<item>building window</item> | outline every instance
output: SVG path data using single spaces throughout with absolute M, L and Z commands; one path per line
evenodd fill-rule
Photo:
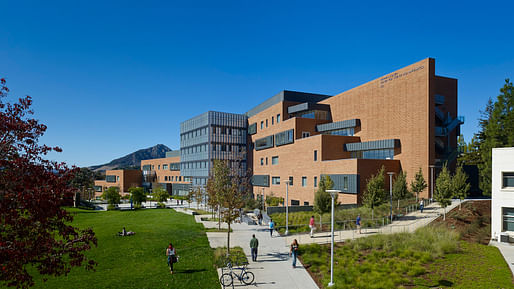
M 309 202 L 305 201 L 304 202 L 304 206 L 309 206 Z
M 274 116 L 272 116 L 271 119 L 271 125 L 274 125 Z
M 277 123 L 281 122 L 280 121 L 280 114 L 277 114 L 276 119 L 277 117 Z
M 317 150 L 314 150 L 314 161 L 317 161 Z
M 277 165 L 279 160 L 278 157 L 279 156 L 273 156 L 272 159 L 272 165 Z
M 299 206 L 300 205 L 300 201 L 298 200 L 291 200 L 291 206 Z
M 293 176 L 289 176 L 289 185 L 293 186 Z
M 280 177 L 272 177 L 272 184 L 277 185 L 281 184 L 280 183 Z
M 514 208 L 510 208 L 504 207 L 503 210 L 503 227 L 502 231 L 514 231 Z
M 502 188 L 514 188 L 514 172 L 503 172 L 503 179 Z
M 348 190 L 348 176 L 344 176 L 343 179 L 343 188 L 344 190 Z
M 266 165 L 268 165 L 268 157 L 266 157 L 265 160 Z
M 260 161 L 261 166 L 265 165 L 264 164 L 264 158 L 261 158 Z
M 264 128 L 264 121 L 261 121 L 261 126 L 260 124 L 261 130 Z
M 167 170 L 168 169 L 168 165 L 166 164 L 163 165 L 163 170 Z
M 116 180 L 119 181 L 120 177 L 118 176 L 116 176 Z
M 302 187 L 306 187 L 307 185 L 307 177 L 302 177 Z
M 315 176 L 314 179 L 314 187 L 317 187 L 317 176 Z
M 302 138 L 306 138 L 310 136 L 310 132 L 302 132 Z
M 268 119 L 266 119 L 266 127 L 268 127 Z
M 152 168 L 153 171 L 155 169 L 154 166 L 154 165 L 151 166 Z

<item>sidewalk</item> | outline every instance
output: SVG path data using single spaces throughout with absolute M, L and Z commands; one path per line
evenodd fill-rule
M 270 233 L 266 226 L 252 225 L 243 224 L 231 224 L 233 231 L 230 236 L 231 247 L 238 246 L 242 247 L 250 263 L 248 268 L 255 276 L 254 284 L 247 286 L 240 284 L 239 280 L 234 280 L 234 288 L 295 288 L 314 289 L 318 287 L 298 259 L 296 268 L 292 269 L 292 261 L 288 255 L 289 251 L 289 245 L 284 245 L 284 238 L 279 236 L 275 231 L 274 236 L 270 238 Z M 227 233 L 207 232 L 207 236 L 211 247 L 222 247 L 227 245 Z M 252 262 L 249 243 L 253 233 L 259 241 L 257 262 Z M 217 228 L 217 223 L 213 222 L 201 222 L 210 227 L 213 225 Z M 194 216 L 199 220 L 200 216 Z
M 421 227 L 425 226 L 437 218 L 438 216 L 443 214 L 443 208 L 440 207 L 439 204 L 434 202 L 426 207 L 421 214 L 419 210 L 410 213 L 398 220 L 393 221 L 393 223 L 379 228 L 363 228 L 360 235 L 357 230 L 346 230 L 334 231 L 334 242 L 342 242 L 347 240 L 370 236 L 378 233 L 387 234 L 402 232 L 412 232 Z M 322 244 L 330 243 L 331 239 L 330 232 L 323 232 L 319 233 L 315 233 L 312 239 L 308 233 L 292 235 L 283 238 L 285 243 L 286 244 L 290 244 L 295 238 L 301 246 L 301 244 L 317 243 Z M 452 204 L 446 208 L 446 213 L 460 204 L 458 200 L 452 200 Z

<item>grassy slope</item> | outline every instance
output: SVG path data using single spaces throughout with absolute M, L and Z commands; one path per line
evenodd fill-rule
M 191 216 L 162 209 L 121 212 L 117 211 L 101 212 L 77 211 L 74 222 L 77 227 L 93 227 L 98 239 L 98 247 L 91 250 L 88 254 L 99 263 L 95 272 L 88 272 L 81 268 L 76 268 L 66 277 L 52 278 L 43 284 L 40 278 L 36 278 L 36 288 L 219 288 L 216 271 L 213 264 L 213 253 L 209 246 L 206 235 L 201 224 L 197 224 Z M 179 263 L 175 264 L 175 275 L 170 275 L 166 262 L 165 249 L 169 241 L 173 243 L 180 258 Z M 136 231 L 136 236 L 122 237 L 116 236 L 116 232 L 120 231 L 124 225 L 128 231 Z
M 331 288 L 395 288 L 404 286 L 422 288 L 438 287 L 449 288 L 513 288 L 512 279 L 509 268 L 497 248 L 462 241 L 458 241 L 457 235 L 443 228 L 423 228 L 414 234 L 404 233 L 389 235 L 377 235 L 352 241 L 344 245 L 338 244 L 335 254 L 335 264 L 334 277 L 336 285 Z M 321 288 L 325 288 L 330 279 L 329 269 L 330 251 L 329 247 L 314 244 L 301 246 L 302 260 L 317 281 Z
M 446 255 L 445 258 L 438 259 L 433 263 L 429 264 L 427 269 L 429 273 L 414 280 L 414 284 L 419 288 L 429 288 L 433 287 L 452 288 L 514 288 L 511 272 L 499 250 L 495 247 L 461 241 L 460 244 L 461 252 Z

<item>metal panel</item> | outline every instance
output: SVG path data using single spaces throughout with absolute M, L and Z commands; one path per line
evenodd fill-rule
M 296 105 L 295 105 L 288 107 L 288 113 L 290 114 L 302 111 L 309 110 L 309 103 L 305 102 L 307 103 L 303 103 Z
M 284 145 L 287 144 L 294 143 L 294 129 L 289 130 L 285 131 L 275 134 L 275 145 L 278 146 Z
M 360 126 L 360 119 L 348 119 L 350 120 L 346 120 L 335 122 L 324 124 L 317 125 L 316 128 L 318 132 L 321 132 L 333 130 L 348 128 L 356 127 Z
M 269 175 L 253 175 L 252 178 L 252 185 L 255 186 L 265 187 L 269 187 L 270 177 Z
M 248 134 L 251 135 L 256 134 L 257 130 L 257 123 L 254 123 L 248 126 Z
M 271 135 L 266 137 L 258 139 L 255 142 L 255 150 L 261 150 L 273 147 L 274 145 L 274 135 Z
M 247 117 L 251 117 L 278 103 L 283 101 L 302 102 L 309 102 L 316 103 L 332 96 L 327 95 L 311 93 L 292 91 L 284 90 L 248 111 L 246 113 Z
M 180 155 L 180 150 L 176 150 L 174 151 L 170 151 L 166 152 L 166 158 L 173 157 L 179 157 Z
M 367 150 L 388 149 L 393 149 L 399 147 L 400 147 L 400 140 L 398 139 L 387 139 L 385 140 L 381 140 L 364 142 L 352 143 L 348 143 L 344 145 L 345 151 L 363 151 Z
M 172 184 L 172 195 L 175 196 L 187 196 L 191 188 L 191 184 Z
M 360 178 L 358 174 L 329 174 L 328 176 L 331 178 L 334 183 L 334 185 L 333 189 L 340 190 L 345 193 L 352 194 L 358 194 L 360 186 L 360 181 L 359 183 Z M 345 188 L 345 177 L 347 181 L 347 185 Z M 325 176 L 326 175 L 321 175 L 321 177 Z

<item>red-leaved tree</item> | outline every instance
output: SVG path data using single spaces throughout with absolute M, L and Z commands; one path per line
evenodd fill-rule
M 51 151 L 61 152 L 60 148 L 37 144 L 38 140 L 46 130 L 46 126 L 35 119 L 31 118 L 33 112 L 30 108 L 33 101 L 28 95 L 11 104 L 7 100 L 8 89 L 4 78 L 0 82 L 0 251 L 0 284 L 21 288 L 31 287 L 35 282 L 26 269 L 33 268 L 44 276 L 56 276 L 68 273 L 74 266 L 84 266 L 88 269 L 94 269 L 96 262 L 85 257 L 84 252 L 98 243 L 92 229 L 79 229 L 71 226 L 72 216 L 62 208 L 64 201 L 72 199 L 75 189 L 68 186 L 77 169 L 70 169 L 63 163 L 45 160 L 44 156 Z

